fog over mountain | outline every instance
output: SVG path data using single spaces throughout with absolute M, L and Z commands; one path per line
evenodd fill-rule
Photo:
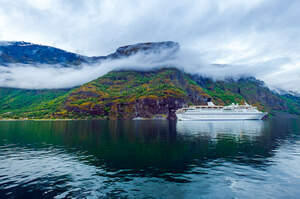
M 115 68 L 126 67 L 146 68 L 161 65 L 175 65 L 179 67 L 183 67 L 185 71 L 210 76 L 216 79 L 232 76 L 252 75 L 264 81 L 273 88 L 300 91 L 300 33 L 300 23 L 299 19 L 300 2 L 296 0 L 255 0 L 251 1 L 235 0 L 178 1 L 102 1 L 94 0 L 90 1 L 50 0 L 39 1 L 35 0 L 0 0 L 0 41 L 23 41 L 52 46 L 88 56 L 108 55 L 120 46 L 151 41 L 176 41 L 182 46 L 175 60 L 160 60 L 159 64 L 152 60 L 153 56 L 149 55 L 138 54 L 127 58 L 90 65 L 85 63 L 80 64 L 80 69 L 52 67 L 52 65 L 43 65 L 43 68 L 31 65 L 13 64 L 9 68 L 1 66 L 0 86 L 10 86 L 26 88 L 56 88 L 74 86 L 90 80 Z

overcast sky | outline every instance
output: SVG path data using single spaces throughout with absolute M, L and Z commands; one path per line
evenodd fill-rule
M 117 1 L 111 0 L 0 0 L 0 40 L 19 40 L 54 46 L 70 51 L 88 55 L 105 55 L 114 51 L 117 47 L 138 42 L 171 40 L 179 42 L 183 49 L 187 49 L 206 63 L 237 65 L 249 71 L 254 70 L 261 70 L 255 75 L 270 85 L 290 90 L 300 90 L 300 0 L 197 0 L 193 1 L 171 0 L 155 0 L 147 1 L 135 0 L 127 1 L 121 0 Z

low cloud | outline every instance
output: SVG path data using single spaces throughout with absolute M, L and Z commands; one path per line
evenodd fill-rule
M 118 59 L 112 59 L 104 60 L 98 63 L 88 65 L 84 64 L 79 67 L 73 68 L 68 68 L 57 65 L 25 65 L 17 64 L 6 66 L 0 66 L 0 87 L 8 87 L 32 89 L 40 89 L 69 88 L 81 85 L 97 78 L 113 70 L 150 70 L 165 67 L 175 67 L 187 73 L 200 75 L 211 78 L 215 80 L 223 80 L 227 78 L 236 78 L 253 76 L 261 80 L 265 81 L 268 86 L 273 89 L 277 89 L 290 90 L 300 92 L 295 84 L 300 85 L 300 67 L 287 58 L 280 58 L 267 60 L 250 64 L 226 64 L 210 63 L 202 59 L 201 54 L 193 50 L 183 48 L 172 56 L 170 56 L 170 51 L 167 49 L 159 53 L 138 53 L 129 57 Z

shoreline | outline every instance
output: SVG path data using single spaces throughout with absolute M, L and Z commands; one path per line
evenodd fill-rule
M 87 120 L 85 119 L 10 119 L 4 118 L 6 119 L 0 119 L 0 123 L 2 121 L 64 121 L 79 120 Z
M 142 121 L 149 120 L 153 121 L 158 120 L 164 121 L 169 120 L 164 117 L 162 118 L 158 118 L 156 117 L 152 118 L 134 117 L 136 118 L 128 119 L 118 119 L 100 118 L 78 118 L 74 119 L 70 118 L 52 118 L 54 119 L 48 118 L 20 118 L 16 119 L 8 118 L 0 118 L 0 122 L 7 121 L 78 121 L 97 120 L 109 120 L 113 121 L 120 120 Z M 277 118 L 298 119 L 300 118 L 300 115 L 298 115 L 282 112 L 275 112 L 277 113 L 270 114 L 264 119 L 261 120 L 265 120 Z

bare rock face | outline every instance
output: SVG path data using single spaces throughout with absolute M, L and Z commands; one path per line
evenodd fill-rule
M 114 120 L 119 119 L 133 119 L 138 117 L 146 119 L 154 119 L 160 117 L 171 120 L 175 120 L 176 116 L 175 111 L 180 108 L 187 104 L 187 100 L 183 98 L 177 98 L 169 97 L 165 98 L 157 99 L 150 97 L 149 98 L 145 97 L 146 98 L 139 99 L 133 102 L 117 103 L 118 104 L 112 103 L 108 103 L 102 106 L 96 105 L 93 107 L 88 107 L 84 108 L 77 106 L 72 106 L 66 105 L 65 107 L 68 112 L 76 113 L 74 114 L 79 115 L 101 116 L 104 119 L 110 119 Z
M 157 42 L 139 43 L 137 44 L 120 47 L 116 50 L 117 51 L 109 56 L 118 57 L 130 56 L 133 55 L 137 53 L 141 53 L 148 54 L 148 53 L 159 54 L 163 52 L 164 51 L 169 51 L 169 53 L 170 55 L 177 52 L 178 51 L 180 47 L 178 43 L 176 42 L 170 41 L 167 41 L 163 42 Z
M 168 97 L 160 100 L 156 100 L 147 98 L 140 100 L 135 105 L 138 118 L 139 117 L 150 118 L 154 116 L 155 115 L 165 115 L 167 119 L 173 120 L 176 119 L 175 111 L 180 108 L 186 103 L 184 99 Z

